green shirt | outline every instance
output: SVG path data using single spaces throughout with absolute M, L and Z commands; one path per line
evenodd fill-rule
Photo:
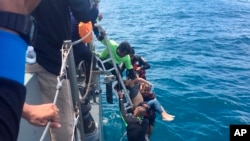
M 111 50 L 111 52 L 114 58 L 115 63 L 119 64 L 119 66 L 122 62 L 123 64 L 124 62 L 126 69 L 131 69 L 133 68 L 131 62 L 130 56 L 128 55 L 127 55 L 123 57 L 119 57 L 119 56 L 116 51 L 119 45 L 114 41 L 112 40 L 108 40 L 108 43 Z M 107 46 L 105 40 L 102 40 L 102 42 L 106 47 L 102 53 L 101 54 L 100 58 L 105 59 L 109 58 L 110 57 L 109 54 Z

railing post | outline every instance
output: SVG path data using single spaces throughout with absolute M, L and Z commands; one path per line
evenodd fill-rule
M 82 112 L 80 103 L 79 94 L 78 86 L 77 84 L 75 64 L 73 52 L 73 48 L 72 47 L 69 53 L 68 64 L 67 70 L 68 68 L 68 74 L 70 85 L 72 97 L 73 103 L 74 108 L 79 109 L 79 116 L 78 122 L 80 131 L 82 131 L 82 133 L 80 133 L 81 141 L 84 141 L 84 125 L 82 117 Z M 68 50 L 72 45 L 72 44 L 71 40 L 68 40 L 64 41 L 64 44 L 67 48 Z M 76 141 L 78 141 L 78 133 L 79 132 L 75 131 L 75 136 L 74 136 Z

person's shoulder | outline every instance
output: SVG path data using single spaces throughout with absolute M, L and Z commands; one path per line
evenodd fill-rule
M 24 85 L 16 81 L 9 79 L 1 77 L 0 78 L 0 86 L 4 87 L 6 89 L 7 91 L 7 89 L 16 91 L 21 94 L 22 94 L 22 95 L 26 93 L 26 89 Z M 3 88 L 2 90 L 4 90 Z
M 109 43 L 112 45 L 118 46 L 118 43 L 115 41 L 111 39 L 110 38 Z
M 124 55 L 126 56 L 122 57 L 122 60 L 126 61 L 131 62 L 130 56 L 128 55 Z
M 135 53 L 134 58 L 139 59 L 141 59 L 143 57 L 137 54 L 136 55 Z

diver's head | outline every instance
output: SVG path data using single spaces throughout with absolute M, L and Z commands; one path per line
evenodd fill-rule
M 119 57 L 123 57 L 129 54 L 131 49 L 131 48 L 130 44 L 126 41 L 124 41 L 120 43 L 117 49 L 117 53 Z

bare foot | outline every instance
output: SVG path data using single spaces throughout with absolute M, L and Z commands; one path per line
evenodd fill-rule
M 162 116 L 162 120 L 167 121 L 173 121 L 175 117 L 176 116 L 171 115 L 167 113 L 164 112 L 160 115 Z

